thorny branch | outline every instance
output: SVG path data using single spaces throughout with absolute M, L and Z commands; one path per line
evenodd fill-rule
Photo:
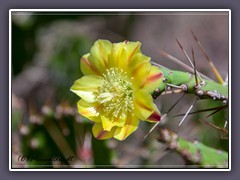
M 222 168 L 228 166 L 228 155 L 226 152 L 219 150 L 214 149 L 210 147 L 208 147 L 201 143 L 197 141 L 193 142 L 193 143 L 181 138 L 174 132 L 165 128 L 160 128 L 159 133 L 160 134 L 159 141 L 167 144 L 168 148 L 177 152 L 186 160 L 194 164 L 204 167 L 218 167 Z

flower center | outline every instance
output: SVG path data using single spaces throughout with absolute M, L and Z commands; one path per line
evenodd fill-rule
M 114 68 L 110 68 L 109 70 L 108 68 L 106 74 L 103 75 L 104 77 L 101 82 L 98 93 L 96 94 L 96 98 L 99 103 L 103 105 L 103 110 L 108 116 L 112 116 L 116 118 L 122 117 L 120 118 L 122 118 L 126 116 L 128 112 L 130 112 L 134 109 L 132 97 L 132 86 L 131 82 L 130 82 L 126 72 L 125 72 L 121 69 Z

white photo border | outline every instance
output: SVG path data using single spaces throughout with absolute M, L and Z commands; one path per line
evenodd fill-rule
M 9 12 L 9 171 L 231 171 L 231 113 L 231 10 L 229 9 L 10 9 Z M 135 12 L 145 12 L 143 13 L 150 12 L 189 12 L 228 12 L 229 22 L 229 36 L 228 34 L 229 39 L 228 44 L 229 42 L 229 56 L 228 54 L 229 60 L 229 69 L 228 73 L 229 79 L 229 118 L 229 151 L 228 168 L 220 169 L 216 168 L 198 169 L 173 169 L 175 168 L 170 169 L 164 168 L 160 169 L 156 168 L 140 168 L 134 169 L 128 168 L 130 169 L 122 168 L 124 169 L 119 168 L 115 169 L 100 169 L 94 168 L 88 169 L 84 168 L 63 168 L 55 169 L 21 168 L 12 168 L 12 134 L 11 129 L 12 125 L 11 120 L 12 122 L 12 56 L 11 52 L 12 46 L 12 13 L 16 12 L 55 12 L 59 12 L 63 13 L 67 12 L 76 13 L 97 12 L 95 13 L 103 12 L 107 13 L 112 12 L 116 13 L 121 12 L 121 13 L 126 12 L 130 13 Z

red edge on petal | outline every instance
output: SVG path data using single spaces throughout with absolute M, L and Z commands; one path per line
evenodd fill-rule
M 144 104 L 141 102 L 137 100 L 136 101 L 136 102 L 140 107 L 145 109 L 149 111 L 152 111 L 152 109 L 148 107 Z
M 103 130 L 98 134 L 99 135 L 95 138 L 100 139 L 101 139 L 107 132 Z
M 133 70 L 132 75 L 133 77 L 137 75 L 136 74 L 146 63 L 147 62 L 143 62 L 140 64 Z
M 83 63 L 87 66 L 93 71 L 97 73 L 99 76 L 100 74 L 100 73 L 96 67 L 95 67 L 90 63 L 89 62 L 86 58 L 83 58 L 81 59 Z
M 138 44 L 134 49 L 130 55 L 128 59 L 128 63 L 129 62 L 137 50 L 141 44 Z
M 157 122 L 161 120 L 161 115 L 155 111 L 147 118 L 147 119 L 151 121 L 156 121 Z
M 161 71 L 160 73 L 150 76 L 147 78 L 147 81 L 155 81 L 161 78 L 163 74 Z

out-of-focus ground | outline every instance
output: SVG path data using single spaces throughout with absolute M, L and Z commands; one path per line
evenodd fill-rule
M 229 31 L 228 13 L 224 12 L 160 12 L 153 13 L 97 13 L 82 14 L 84 13 L 56 15 L 52 14 L 16 13 L 12 16 L 12 124 L 13 164 L 20 164 L 17 160 L 18 155 L 33 151 L 44 156 L 43 150 L 38 149 L 42 143 L 43 148 L 49 146 L 49 142 L 58 144 L 58 137 L 48 136 L 49 130 L 45 131 L 41 125 L 49 112 L 53 112 L 54 118 L 67 142 L 76 141 L 74 145 L 69 146 L 75 154 L 75 161 L 70 163 L 71 167 L 78 167 L 82 165 L 100 165 L 104 160 L 105 154 L 109 153 L 108 162 L 115 167 L 161 167 L 165 168 L 178 167 L 188 167 L 182 157 L 176 153 L 166 149 L 165 145 L 157 141 L 158 134 L 156 129 L 146 140 L 142 139 L 153 125 L 142 122 L 137 131 L 122 143 L 112 139 L 105 142 L 106 146 L 102 147 L 98 141 L 92 140 L 91 131 L 91 124 L 79 115 L 76 110 L 76 104 L 78 97 L 72 94 L 69 90 L 74 81 L 81 76 L 79 60 L 82 55 L 88 52 L 94 41 L 98 39 L 107 39 L 113 42 L 117 42 L 125 40 L 142 42 L 142 52 L 151 57 L 153 61 L 172 69 L 185 70 L 159 54 L 159 50 L 163 50 L 187 64 L 188 63 L 176 42 L 176 38 L 180 41 L 186 51 L 191 55 L 191 48 L 194 48 L 197 69 L 212 79 L 216 80 L 207 62 L 192 36 L 191 30 L 196 34 L 211 59 L 224 78 L 228 75 Z M 213 147 L 226 148 L 226 142 L 222 142 L 217 131 L 198 121 L 201 115 L 195 115 L 187 118 L 181 127 L 177 127 L 182 117 L 173 118 L 169 116 L 161 124 L 177 132 L 179 136 L 183 137 L 189 140 L 201 140 Z M 156 103 L 163 114 L 181 95 L 174 95 L 166 95 L 157 99 Z M 193 96 L 189 95 L 172 111 L 172 115 L 184 113 L 193 101 Z M 72 124 L 78 123 L 75 129 L 66 124 L 64 117 L 70 117 Z M 205 103 L 199 103 L 196 107 L 205 107 Z M 59 146 L 48 149 L 59 151 Z M 65 148 L 58 152 L 64 154 Z M 38 131 L 39 135 L 35 135 L 33 131 Z M 52 137 L 53 141 L 44 139 Z M 99 162 L 95 159 L 102 157 Z M 20 162 L 21 167 L 25 165 Z

